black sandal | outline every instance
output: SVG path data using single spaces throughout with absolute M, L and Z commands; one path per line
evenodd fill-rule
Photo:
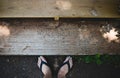
M 68 74 L 69 72 L 72 67 L 70 67 L 70 63 L 69 60 L 71 59 L 68 60 L 61 65 L 59 69 L 66 64 L 68 67 Z
M 40 70 L 43 74 L 42 69 L 43 64 L 44 65 L 47 65 L 49 67 L 48 63 L 44 61 L 41 59 Z

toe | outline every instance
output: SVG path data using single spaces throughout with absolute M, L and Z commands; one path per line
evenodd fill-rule
M 64 63 L 70 59 L 72 57 L 68 56 L 67 56 L 64 62 Z
M 46 59 L 42 56 L 40 56 L 40 57 L 43 61 L 47 63 Z
M 38 60 L 37 64 L 40 69 L 41 60 L 40 56 L 39 58 L 38 56 Z
M 71 69 L 73 65 L 73 63 L 72 56 L 69 60 L 70 66 Z

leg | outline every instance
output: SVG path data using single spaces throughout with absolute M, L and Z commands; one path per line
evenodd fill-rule
M 37 64 L 44 76 L 43 78 L 52 78 L 52 74 L 50 69 L 47 63 L 47 62 L 43 56 L 40 56 L 38 59 L 38 63 Z
M 72 67 L 73 65 L 72 57 L 68 56 L 67 58 L 66 56 L 65 62 L 64 60 L 63 64 L 60 69 L 58 73 L 58 78 L 66 78 L 66 75 Z

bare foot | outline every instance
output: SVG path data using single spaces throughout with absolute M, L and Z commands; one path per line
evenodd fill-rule
M 47 66 L 47 62 L 43 56 L 39 56 L 41 57 L 38 57 L 38 63 L 37 64 L 41 71 L 44 75 L 44 78 L 52 78 L 52 74 L 50 69 L 48 65 Z
M 63 64 L 58 73 L 58 78 L 65 78 L 66 76 L 66 75 L 72 67 L 73 65 L 72 57 L 68 56 L 67 58 L 66 56 L 65 62 L 64 60 Z

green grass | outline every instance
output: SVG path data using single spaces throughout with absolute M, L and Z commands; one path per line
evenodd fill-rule
M 95 64 L 99 65 L 106 63 L 113 64 L 116 66 L 119 66 L 120 68 L 120 55 L 110 55 L 104 54 L 106 55 L 95 54 L 97 55 L 88 55 L 80 56 L 76 56 L 72 57 L 78 62 L 82 62 L 80 61 L 87 63 L 97 63 Z

